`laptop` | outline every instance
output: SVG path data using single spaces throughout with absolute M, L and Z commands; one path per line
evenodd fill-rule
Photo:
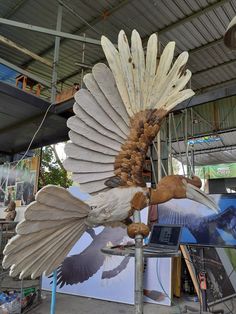
M 166 252 L 170 253 L 173 252 L 173 253 L 178 251 L 179 247 L 182 229 L 182 225 L 168 225 L 156 224 L 154 225 L 153 225 L 149 239 L 148 245 L 143 247 L 145 252 Z

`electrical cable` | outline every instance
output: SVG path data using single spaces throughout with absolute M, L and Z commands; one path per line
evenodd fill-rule
M 233 309 L 234 311 L 234 305 L 232 302 L 232 310 L 230 310 L 230 309 L 223 299 L 223 298 L 219 299 L 217 301 L 218 305 L 219 303 L 223 303 L 227 308 L 229 312 L 225 314 L 234 314 Z M 208 259 L 204 258 L 204 263 L 206 263 L 216 265 L 221 265 L 223 264 L 212 259 Z M 234 271 L 235 271 L 236 267 L 232 269 L 230 273 L 221 285 L 222 289 L 228 279 L 230 278 Z M 191 254 L 190 252 L 190 256 L 195 257 L 193 258 L 201 260 L 201 257 L 196 255 L 197 254 Z M 184 257 L 183 258 L 183 259 L 194 265 L 194 262 Z M 196 276 L 197 281 L 200 288 L 200 285 L 199 278 Z M 214 305 L 212 306 L 208 306 L 208 308 L 213 308 L 214 306 Z
M 22 157 L 18 160 L 16 164 L 11 170 L 15 170 L 19 164 L 25 157 L 28 153 L 35 138 L 42 127 L 43 124 L 49 112 L 52 107 L 53 105 L 54 107 L 54 103 L 51 103 L 48 107 L 44 115 L 42 120 L 34 134 L 25 152 Z M 1 184 L 1 189 L 3 189 L 3 185 L 6 183 L 7 177 L 6 177 L 4 181 Z
M 160 279 L 158 269 L 158 263 L 156 263 L 156 271 L 158 282 L 165 295 L 170 301 L 172 303 L 176 306 L 178 307 L 179 311 L 180 314 L 183 314 L 182 310 L 181 309 L 181 308 L 178 303 L 177 303 L 172 300 L 171 299 L 163 286 L 163 285 Z

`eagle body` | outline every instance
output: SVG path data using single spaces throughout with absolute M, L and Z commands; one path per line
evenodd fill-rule
M 97 194 L 96 196 L 92 196 L 90 200 L 86 202 L 90 207 L 92 209 L 89 213 L 85 223 L 90 227 L 94 227 L 100 225 L 114 225 L 115 222 L 120 222 L 124 221 L 133 214 L 132 205 L 132 200 L 136 194 L 140 192 L 145 195 L 147 191 L 145 188 L 139 187 L 125 187 L 121 188 L 114 188 L 109 191 Z
M 160 129 L 164 117 L 179 103 L 194 95 L 194 91 L 185 88 L 192 74 L 186 67 L 188 52 L 182 52 L 173 63 L 175 43 L 171 42 L 166 46 L 158 62 L 157 53 L 158 44 L 156 33 L 150 36 L 145 54 L 138 31 L 133 30 L 131 37 L 131 46 L 123 30 L 118 35 L 118 50 L 105 36 L 101 37 L 101 44 L 109 66 L 99 63 L 92 68 L 92 72 L 85 75 L 83 79 L 87 89 L 81 89 L 75 94 L 74 115 L 68 119 L 67 124 L 70 130 L 69 134 L 70 142 L 66 144 L 65 151 L 67 158 L 64 163 L 65 170 L 72 172 L 72 179 L 79 184 L 81 190 L 91 194 L 91 198 L 85 202 L 73 196 L 64 188 L 50 185 L 42 188 L 37 194 L 34 202 L 28 205 L 25 214 L 25 219 L 16 227 L 17 235 L 9 241 L 4 251 L 3 268 L 10 268 L 10 275 L 22 278 L 29 276 L 36 278 L 43 273 L 48 275 L 61 264 L 73 246 L 87 229 L 99 225 L 115 226 L 133 215 L 134 210 L 140 210 L 150 204 L 162 203 L 172 198 L 182 198 L 187 197 L 201 202 L 214 209 L 216 205 L 199 190 L 199 180 L 195 178 L 189 179 L 179 176 L 169 176 L 161 180 L 155 188 L 147 189 L 143 176 L 143 169 L 148 150 Z M 138 232 L 143 228 L 133 224 L 134 233 Z M 148 227 L 142 229 L 148 234 Z

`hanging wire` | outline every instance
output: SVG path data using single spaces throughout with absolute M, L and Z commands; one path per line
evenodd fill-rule
M 55 103 L 51 103 L 47 109 L 39 126 L 35 132 L 25 152 L 22 157 L 21 157 L 13 168 L 11 168 L 11 171 L 16 169 L 17 167 L 20 163 L 25 157 L 28 153 L 32 145 L 35 138 L 42 127 L 43 124 L 50 110 L 54 104 Z M 3 187 L 6 182 L 8 178 L 7 175 L 5 179 L 1 184 L 1 189 L 3 189 Z
M 59 3 L 64 7 L 71 13 L 77 17 L 91 29 L 99 35 L 101 36 L 102 34 L 99 32 L 88 22 L 81 16 L 71 7 L 63 1 L 62 0 L 58 0 Z
M 82 58 L 81 60 L 83 64 L 85 60 L 85 50 L 86 46 L 85 42 L 83 42 L 82 49 Z M 84 71 L 83 67 L 82 66 L 81 75 L 81 89 L 83 84 Z M 83 35 L 84 38 L 86 38 L 85 32 Z

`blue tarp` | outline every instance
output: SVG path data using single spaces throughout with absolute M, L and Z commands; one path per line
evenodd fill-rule
M 19 73 L 4 65 L 0 64 L 0 81 L 6 82 L 6 83 L 10 84 L 15 85 L 15 78 L 21 73 Z

